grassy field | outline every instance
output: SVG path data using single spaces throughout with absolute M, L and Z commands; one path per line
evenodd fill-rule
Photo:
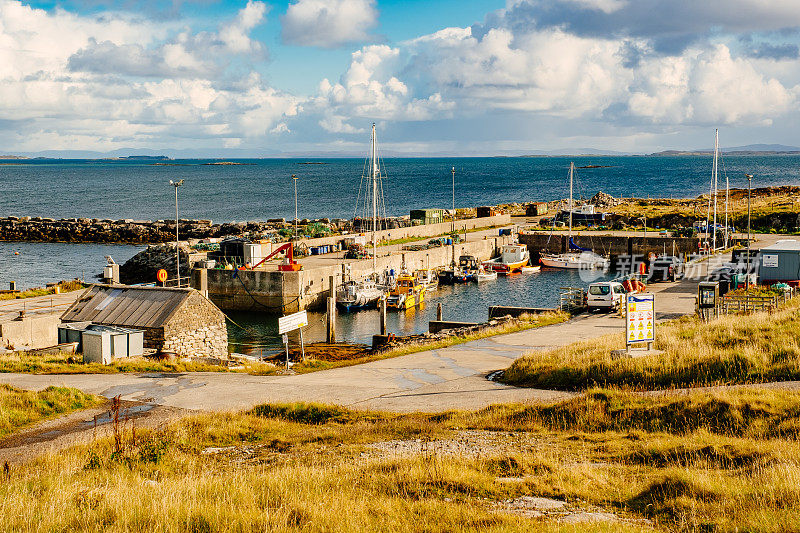
M 757 313 L 747 316 L 726 316 L 706 324 L 694 317 L 686 317 L 657 326 L 655 348 L 665 353 L 633 358 L 613 358 L 611 351 L 624 348 L 623 333 L 611 334 L 593 340 L 576 343 L 545 353 L 536 353 L 518 359 L 505 372 L 503 379 L 506 383 L 522 386 L 576 390 L 599 386 L 615 386 L 643 390 L 723 384 L 747 384 L 800 379 L 800 345 L 797 334 L 800 324 L 800 299 L 795 299 L 778 311 Z
M 17 531 L 79 530 L 84 531 L 427 531 L 786 531 L 800 528 L 800 444 L 796 441 L 800 396 L 787 392 L 739 391 L 671 396 L 641 396 L 597 389 L 565 403 L 537 406 L 503 405 L 476 412 L 454 412 L 435 415 L 357 412 L 317 405 L 264 405 L 248 413 L 204 415 L 180 421 L 161 431 L 126 430 L 120 437 L 96 442 L 13 469 L 0 486 L 0 522 L 2 529 Z M 556 499 L 557 510 L 526 506 L 531 496 Z M 611 521 L 580 521 L 600 515 Z
M 0 294 L 0 301 L 4 300 L 19 299 L 55 294 L 55 287 L 51 287 L 49 288 L 41 288 L 31 289 L 14 293 L 10 293 Z M 64 293 L 83 289 L 88 286 L 79 280 L 74 280 L 72 281 L 66 281 L 58 284 L 59 292 Z
M 36 392 L 20 390 L 7 385 L 0 385 L 0 439 L 22 428 L 47 418 L 98 405 L 103 402 L 102 398 L 87 394 L 75 389 L 60 387 L 49 387 L 42 391 Z
M 0 354 L 0 373 L 63 374 L 138 372 L 224 372 L 231 371 L 229 368 L 197 361 L 173 361 L 142 358 L 120 359 L 108 365 L 103 365 L 99 363 L 83 363 L 81 354 L 75 354 L 34 355 L 22 352 L 17 352 L 9 354 Z M 234 367 L 236 371 L 263 375 L 276 372 L 276 368 L 270 364 L 248 364 L 241 367 Z

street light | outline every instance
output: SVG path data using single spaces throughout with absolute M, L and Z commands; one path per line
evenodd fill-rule
M 748 233 L 747 256 L 746 290 L 749 298 L 750 274 L 752 265 L 751 250 L 751 183 L 753 176 L 752 174 L 745 174 L 745 176 L 748 180 Z
M 178 207 L 178 187 L 182 186 L 184 182 L 184 179 L 180 179 L 182 180 L 176 181 L 170 180 L 169 184 L 174 187 L 175 191 L 176 227 L 176 267 L 177 287 L 180 288 L 180 267 L 179 248 Z
M 297 176 L 293 174 L 291 177 L 294 182 L 295 206 L 295 214 L 294 225 L 295 241 L 297 240 L 298 230 L 298 208 L 297 185 L 297 180 L 298 180 Z
M 455 194 L 455 168 L 453 165 L 452 170 L 452 212 L 451 216 L 452 224 L 452 232 L 455 232 L 454 225 L 456 213 L 455 210 L 455 200 L 454 202 Z

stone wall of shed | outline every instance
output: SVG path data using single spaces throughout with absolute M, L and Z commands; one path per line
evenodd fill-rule
M 212 303 L 197 292 L 193 292 L 187 300 L 167 322 L 164 326 L 164 338 L 162 350 L 166 352 L 171 352 L 183 357 L 213 357 L 226 358 L 228 354 L 228 338 L 224 314 Z

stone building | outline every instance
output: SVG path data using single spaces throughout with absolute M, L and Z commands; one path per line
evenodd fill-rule
M 228 343 L 225 317 L 218 307 L 194 289 L 186 289 L 116 285 L 94 285 L 85 291 L 61 317 L 62 322 L 86 322 L 144 330 L 144 346 L 161 352 L 172 353 L 182 357 L 213 357 L 226 358 L 228 354 Z

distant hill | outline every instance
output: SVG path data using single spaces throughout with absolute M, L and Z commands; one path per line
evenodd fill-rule
M 777 144 L 753 144 L 744 146 L 720 148 L 720 152 L 732 155 L 773 155 L 800 154 L 800 147 L 789 146 Z M 689 150 L 684 151 L 680 150 L 668 150 L 650 154 L 652 156 L 674 156 L 697 155 L 708 155 L 713 154 L 713 148 L 711 149 Z

